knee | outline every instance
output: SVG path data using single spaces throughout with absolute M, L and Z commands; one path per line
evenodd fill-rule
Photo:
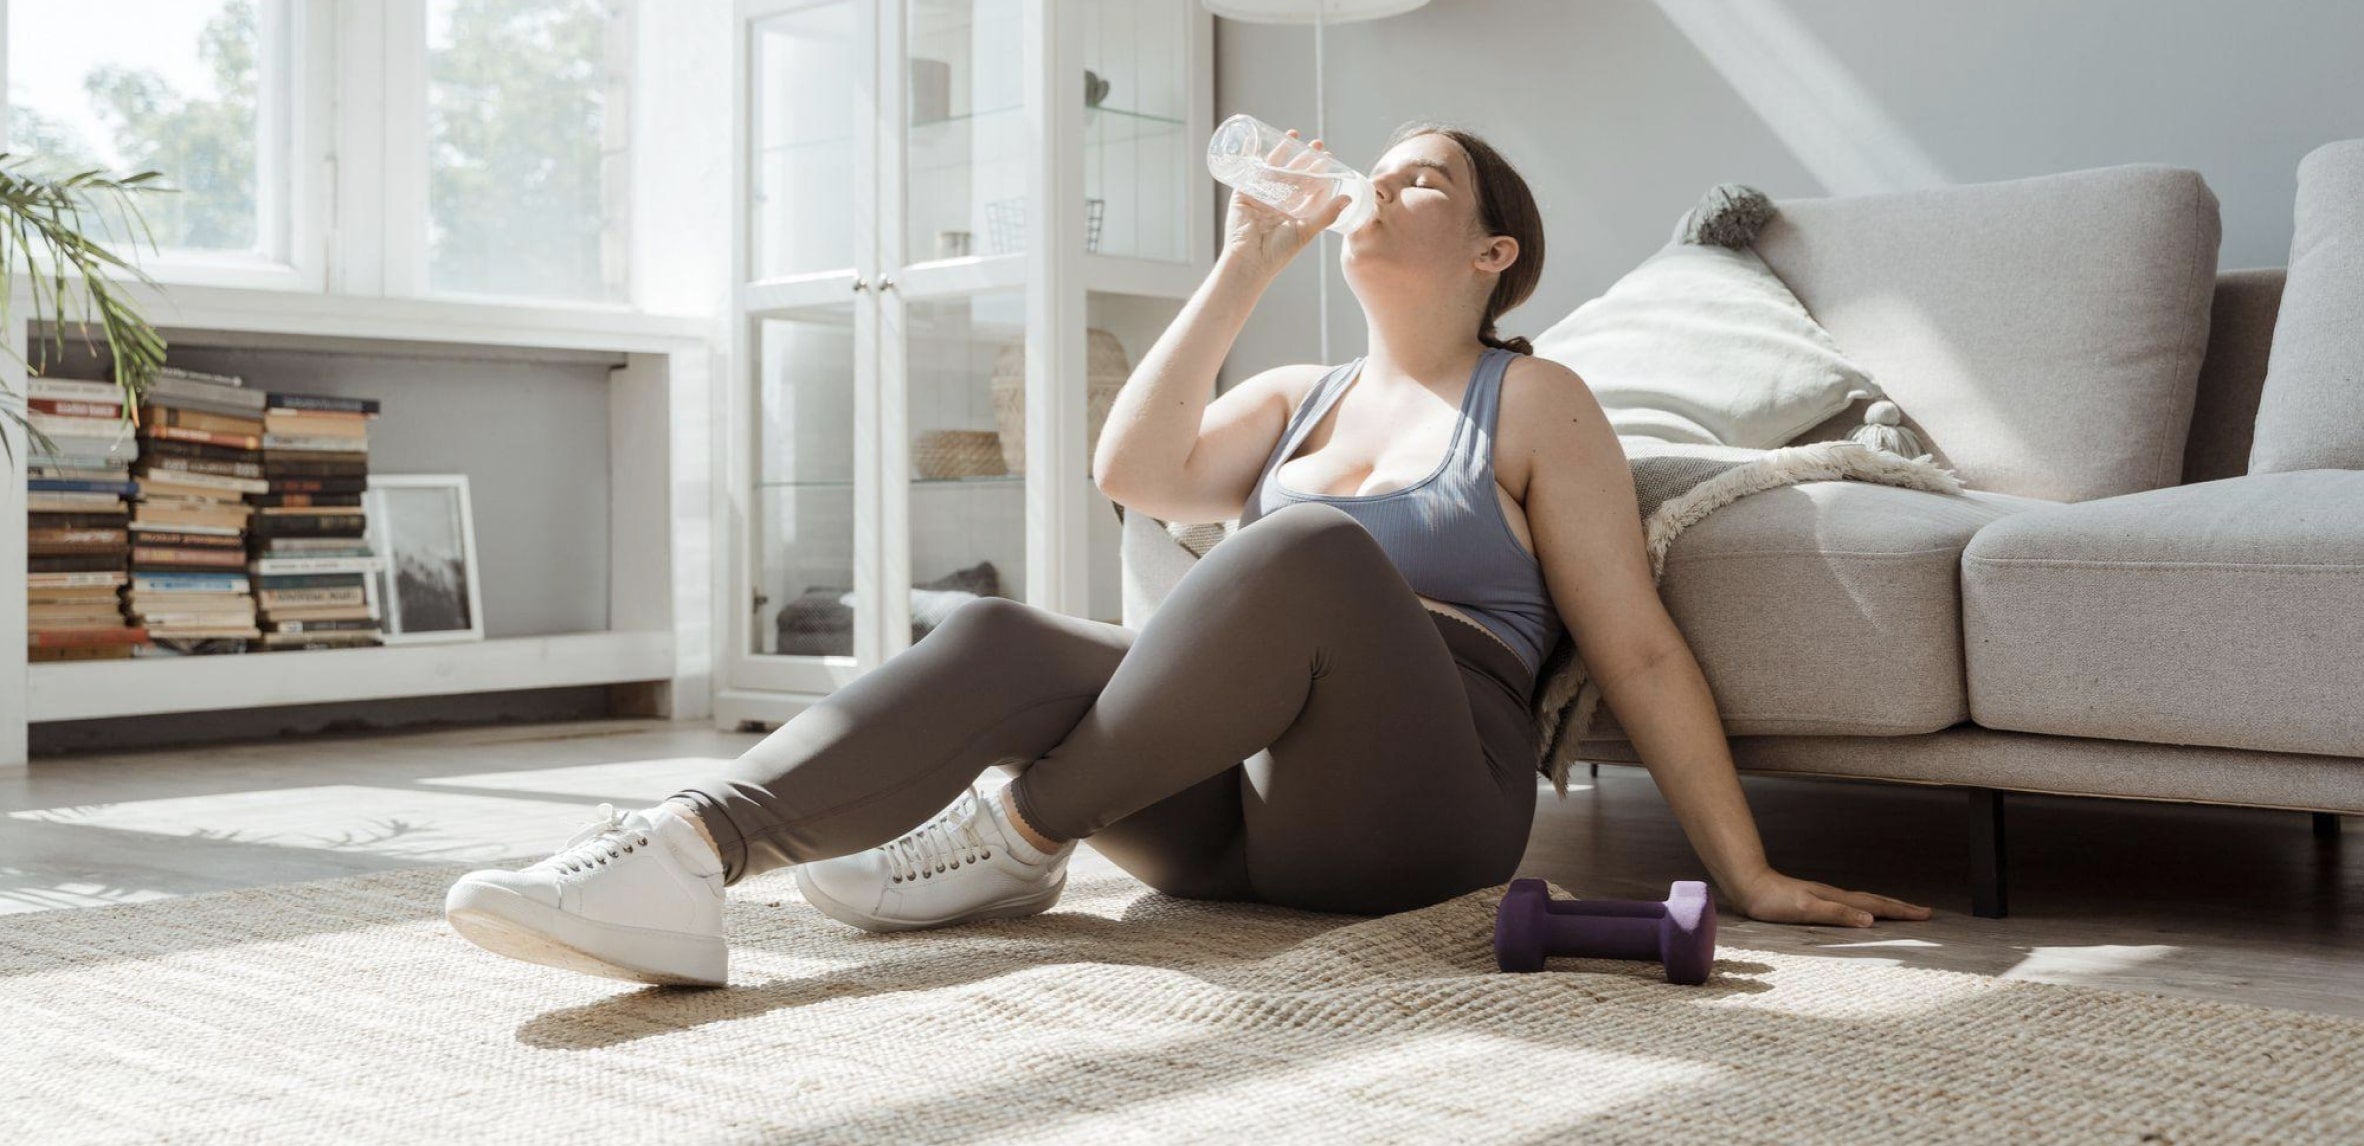
M 1339 560 L 1385 559 L 1385 552 L 1361 522 L 1335 505 L 1321 502 L 1295 502 L 1261 518 L 1214 548 L 1209 555 L 1237 546 L 1233 559 L 1285 563 L 1316 563 Z
M 1033 606 L 1006 596 L 986 595 L 962 603 L 943 619 L 931 633 L 950 630 L 963 634 L 962 642 L 978 638 L 998 647 L 1034 628 Z

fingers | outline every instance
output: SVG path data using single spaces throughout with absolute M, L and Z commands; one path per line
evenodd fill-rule
M 1338 219 L 1352 202 L 1351 196 L 1340 194 L 1333 197 L 1325 209 L 1307 222 L 1307 226 L 1311 229 L 1317 230 L 1325 228 Z
M 1804 922 L 1838 926 L 1869 927 L 1874 923 L 1874 916 L 1869 912 L 1832 899 L 1815 896 L 1808 899 L 1804 909 Z
M 1877 894 L 1848 890 L 1813 882 L 1809 887 L 1818 895 L 1827 899 L 1832 899 L 1871 913 L 1880 918 L 1907 919 L 1924 919 L 1929 917 L 1930 911 L 1927 907 Z

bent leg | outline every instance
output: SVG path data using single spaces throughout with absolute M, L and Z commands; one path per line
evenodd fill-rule
M 888 842 L 946 806 L 990 765 L 1031 759 L 1068 733 L 1124 658 L 1133 634 L 1120 626 L 1069 616 L 1000 596 L 965 603 L 919 641 L 795 716 L 713 778 L 675 794 L 696 808 L 724 858 L 726 883 L 784 866 L 859 852 Z
M 1319 910 L 1381 912 L 1485 886 L 1507 850 L 1512 869 L 1524 847 L 1526 822 L 1515 806 L 1522 794 L 1531 816 L 1532 781 L 1505 784 L 1481 743 L 1454 658 L 1429 613 L 1364 526 L 1333 505 L 1300 502 L 1261 519 L 1215 547 L 1183 576 L 1073 730 L 1011 783 L 1014 802 L 1027 822 L 1055 838 L 1093 837 L 1163 797 L 1189 788 L 1210 809 L 1229 805 L 1206 781 L 1237 770 L 1243 837 L 1199 842 L 1213 854 L 1231 855 L 1260 899 Z

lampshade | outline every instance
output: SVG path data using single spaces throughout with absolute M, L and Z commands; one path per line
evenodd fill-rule
M 1322 23 L 1333 24 L 1388 17 L 1422 7 L 1428 0 L 1201 0 L 1204 7 L 1217 16 L 1251 23 L 1308 24 L 1315 22 L 1317 14 Z

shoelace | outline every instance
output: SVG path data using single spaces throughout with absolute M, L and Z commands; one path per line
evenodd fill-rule
M 621 815 L 610 802 L 599 805 L 598 820 L 578 831 L 565 848 L 545 862 L 570 872 L 587 870 L 591 867 L 604 864 L 651 842 L 645 834 L 626 826 Z
M 892 883 L 924 878 L 992 856 L 990 846 L 978 830 L 977 819 L 984 814 L 973 785 L 942 813 L 921 827 L 884 845 Z

